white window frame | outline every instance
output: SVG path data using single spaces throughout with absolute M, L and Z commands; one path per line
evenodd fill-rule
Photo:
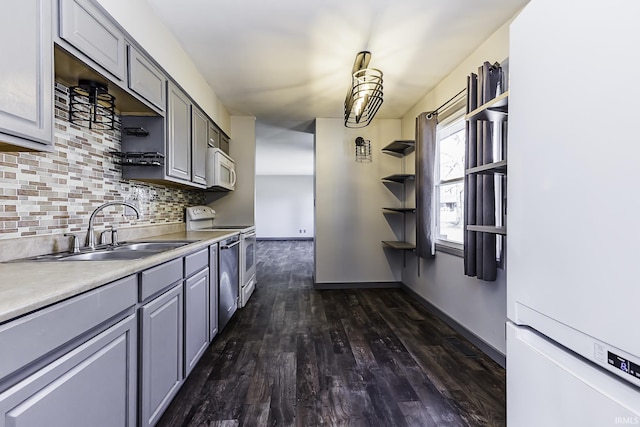
M 464 253 L 464 244 L 441 238 L 440 227 L 440 186 L 444 184 L 464 183 L 465 174 L 464 173 L 458 178 L 442 181 L 440 177 L 440 145 L 443 134 L 448 137 L 451 133 L 445 133 L 447 129 L 461 121 L 463 124 L 463 130 L 466 125 L 465 120 L 465 109 L 461 108 L 454 111 L 439 122 L 436 129 L 436 156 L 434 188 L 435 224 L 435 242 L 436 250 L 463 257 Z

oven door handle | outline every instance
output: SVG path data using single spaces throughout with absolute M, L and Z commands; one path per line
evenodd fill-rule
M 240 241 L 237 241 L 230 245 L 221 245 L 220 248 L 222 250 L 230 249 L 240 244 Z
M 256 232 L 254 231 L 247 233 L 242 236 L 245 238 L 249 238 L 256 237 Z

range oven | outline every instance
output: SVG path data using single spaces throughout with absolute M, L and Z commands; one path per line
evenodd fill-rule
M 255 289 L 257 283 L 256 276 L 256 234 L 254 225 L 217 225 L 214 223 L 215 215 L 215 210 L 207 206 L 195 206 L 186 208 L 186 226 L 187 230 L 196 231 L 221 230 L 238 231 L 240 240 L 239 261 L 239 274 L 238 307 L 241 308 L 245 306 Z

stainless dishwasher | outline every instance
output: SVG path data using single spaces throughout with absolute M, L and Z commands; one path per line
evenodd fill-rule
M 237 309 L 238 305 L 239 287 L 239 245 L 240 243 L 239 236 L 234 236 L 220 242 L 219 259 L 219 300 L 218 321 L 219 331 L 222 331 Z

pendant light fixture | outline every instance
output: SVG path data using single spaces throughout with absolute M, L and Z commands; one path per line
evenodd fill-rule
M 371 53 L 367 51 L 362 51 L 357 54 L 352 71 L 352 82 L 347 94 L 344 105 L 344 123 L 346 127 L 353 128 L 358 128 L 367 126 L 374 117 L 383 101 L 382 71 L 374 68 L 368 68 L 371 57 Z
M 115 122 L 115 97 L 109 93 L 106 85 L 95 81 L 80 79 L 78 86 L 70 87 L 69 118 L 70 122 L 89 129 L 98 130 L 113 130 Z

